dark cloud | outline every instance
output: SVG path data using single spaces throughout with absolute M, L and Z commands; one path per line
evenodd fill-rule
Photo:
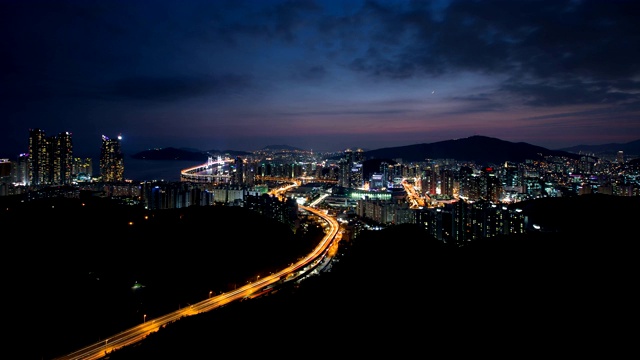
M 562 112 L 556 112 L 549 114 L 534 116 L 523 117 L 522 120 L 535 121 L 553 119 L 569 119 L 575 122 L 579 118 L 578 122 L 587 119 L 593 119 L 609 121 L 616 118 L 616 122 L 621 123 L 627 122 L 632 123 L 637 123 L 637 116 L 633 112 L 637 112 L 640 108 L 635 104 L 628 106 L 592 108 L 585 110 Z
M 436 18 L 431 10 L 420 3 L 413 7 L 390 5 L 369 1 L 349 24 L 360 27 L 365 23 L 375 22 L 379 25 L 371 28 L 364 42 L 366 48 L 348 64 L 350 69 L 379 77 L 398 79 L 427 75 L 441 75 L 450 72 L 465 71 L 496 75 L 505 74 L 512 80 L 501 88 L 527 96 L 530 105 L 548 104 L 583 103 L 593 101 L 611 102 L 636 99 L 632 94 L 607 94 L 605 89 L 615 87 L 622 90 L 625 83 L 630 91 L 638 91 L 637 85 L 627 81 L 640 73 L 640 5 L 638 1 L 453 1 L 443 10 L 441 18 Z M 550 82 L 549 79 L 566 79 L 567 84 Z M 576 96 L 570 96 L 571 90 L 579 90 Z M 526 86 L 532 82 L 537 85 Z
M 550 11 L 534 13 L 533 20 L 528 20 L 533 29 L 517 48 L 529 50 L 517 58 L 533 74 L 540 77 L 547 77 L 562 74 L 570 74 L 576 77 L 607 78 L 619 80 L 640 73 L 640 63 L 631 59 L 640 57 L 640 24 L 637 20 L 640 15 L 640 3 L 628 1 L 585 1 L 565 11 Z
M 297 1 L 291 0 L 277 4 L 272 8 L 268 10 L 268 15 L 273 18 L 271 33 L 283 38 L 288 41 L 294 41 L 296 32 L 301 28 L 309 24 L 305 24 L 305 19 L 308 19 L 307 14 L 309 12 L 315 12 L 321 8 L 312 1 Z
M 197 38 L 207 41 L 218 41 L 240 47 L 246 39 L 258 39 L 269 42 L 274 41 L 294 42 L 299 32 L 310 25 L 313 20 L 308 17 L 321 11 L 321 7 L 313 1 L 252 1 L 228 0 L 226 1 L 197 1 L 198 6 L 193 6 L 194 1 L 186 2 L 190 14 L 187 18 L 191 23 L 186 28 L 183 23 L 175 27 L 175 31 L 182 32 L 187 28 L 191 30 L 184 34 L 190 39 Z
M 612 81 L 589 82 L 587 83 L 573 79 L 568 79 L 564 81 L 529 83 L 515 81 L 505 82 L 501 89 L 507 93 L 520 95 L 523 99 L 525 104 L 532 106 L 554 106 L 576 104 L 587 104 L 616 105 L 628 103 L 635 103 L 640 104 L 640 89 L 636 84 L 635 88 L 628 82 L 622 83 L 632 89 L 632 92 L 618 91 L 612 91 L 613 87 L 618 82 Z

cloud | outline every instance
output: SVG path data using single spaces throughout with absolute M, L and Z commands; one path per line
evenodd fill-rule
M 640 73 L 640 21 L 640 3 L 632 1 L 488 1 L 453 1 L 436 17 L 431 9 L 418 2 L 387 5 L 370 0 L 350 21 L 333 22 L 360 29 L 361 50 L 347 63 L 350 70 L 371 76 L 399 80 L 416 77 L 440 76 L 448 73 L 465 71 L 486 74 L 503 75 L 510 80 L 501 87 L 501 91 L 510 91 L 523 96 L 524 102 L 530 105 L 578 104 L 593 101 L 600 102 L 637 101 L 638 84 L 627 81 Z M 330 34 L 346 34 L 350 31 L 332 28 Z M 618 94 L 608 93 L 609 88 L 619 88 Z M 362 32 L 363 24 L 369 24 L 366 32 Z M 567 83 L 554 82 L 550 79 L 558 79 Z M 569 96 L 573 90 L 577 96 Z
M 524 99 L 524 103 L 531 106 L 554 106 L 584 104 L 601 104 L 614 105 L 627 103 L 635 103 L 640 105 L 640 95 L 637 91 L 639 89 L 636 83 L 634 88 L 627 82 L 621 85 L 636 91 L 630 92 L 622 91 L 610 91 L 611 87 L 617 85 L 617 81 L 586 82 L 575 79 L 568 79 L 564 81 L 551 81 L 534 83 L 524 82 L 513 80 L 504 83 L 501 90 L 510 93 L 519 95 Z

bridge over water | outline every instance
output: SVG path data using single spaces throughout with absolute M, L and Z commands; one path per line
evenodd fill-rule
M 206 163 L 189 168 L 181 170 L 180 180 L 186 182 L 215 183 L 229 183 L 232 179 L 232 171 L 230 165 L 237 161 L 230 158 L 223 158 L 219 155 L 215 160 L 211 156 Z M 257 179 L 265 181 L 290 182 L 299 185 L 318 182 L 335 184 L 338 180 L 320 179 L 314 177 L 302 176 L 296 178 L 265 176 L 257 176 Z
M 181 181 L 211 183 L 227 183 L 231 181 L 230 166 L 228 166 L 236 160 L 229 158 L 223 158 L 219 155 L 215 160 L 210 156 L 205 164 L 198 165 L 193 167 L 181 170 L 181 174 L 180 177 Z

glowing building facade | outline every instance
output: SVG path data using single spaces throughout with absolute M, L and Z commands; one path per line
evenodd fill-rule
M 102 138 L 102 142 L 100 158 L 100 171 L 103 182 L 120 182 L 124 181 L 124 158 L 121 147 L 121 136 L 118 136 L 115 140 L 103 135 Z

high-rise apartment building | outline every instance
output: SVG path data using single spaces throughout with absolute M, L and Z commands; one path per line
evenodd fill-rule
M 73 151 L 72 134 L 68 132 L 61 133 L 55 136 L 47 137 L 44 131 L 38 128 L 29 130 L 28 180 L 30 185 L 56 185 L 71 184 L 73 180 L 72 167 Z
M 18 155 L 17 161 L 13 169 L 14 173 L 14 182 L 19 185 L 25 185 L 29 183 L 29 153 L 22 153 Z
M 237 157 L 234 161 L 234 167 L 232 175 L 232 183 L 236 185 L 240 185 L 244 184 L 244 173 L 243 160 L 241 157 Z
M 362 164 L 364 160 L 364 151 L 358 148 L 355 152 L 350 149 L 345 149 L 343 158 L 339 160 L 340 168 L 339 186 L 350 188 L 361 188 L 364 184 Z
M 50 168 L 48 152 L 49 148 L 47 138 L 44 131 L 38 128 L 29 130 L 29 167 L 28 176 L 30 185 L 42 185 L 48 183 L 47 179 L 50 172 Z
M 100 170 L 103 182 L 120 182 L 124 180 L 124 158 L 121 147 L 121 136 L 119 135 L 116 139 L 112 139 L 104 135 L 102 137 L 102 142 L 100 158 Z
M 339 185 L 346 188 L 350 186 L 350 182 L 351 169 L 353 165 L 353 151 L 350 149 L 346 149 L 344 152 L 344 156 L 340 159 L 339 163 L 340 168 Z

